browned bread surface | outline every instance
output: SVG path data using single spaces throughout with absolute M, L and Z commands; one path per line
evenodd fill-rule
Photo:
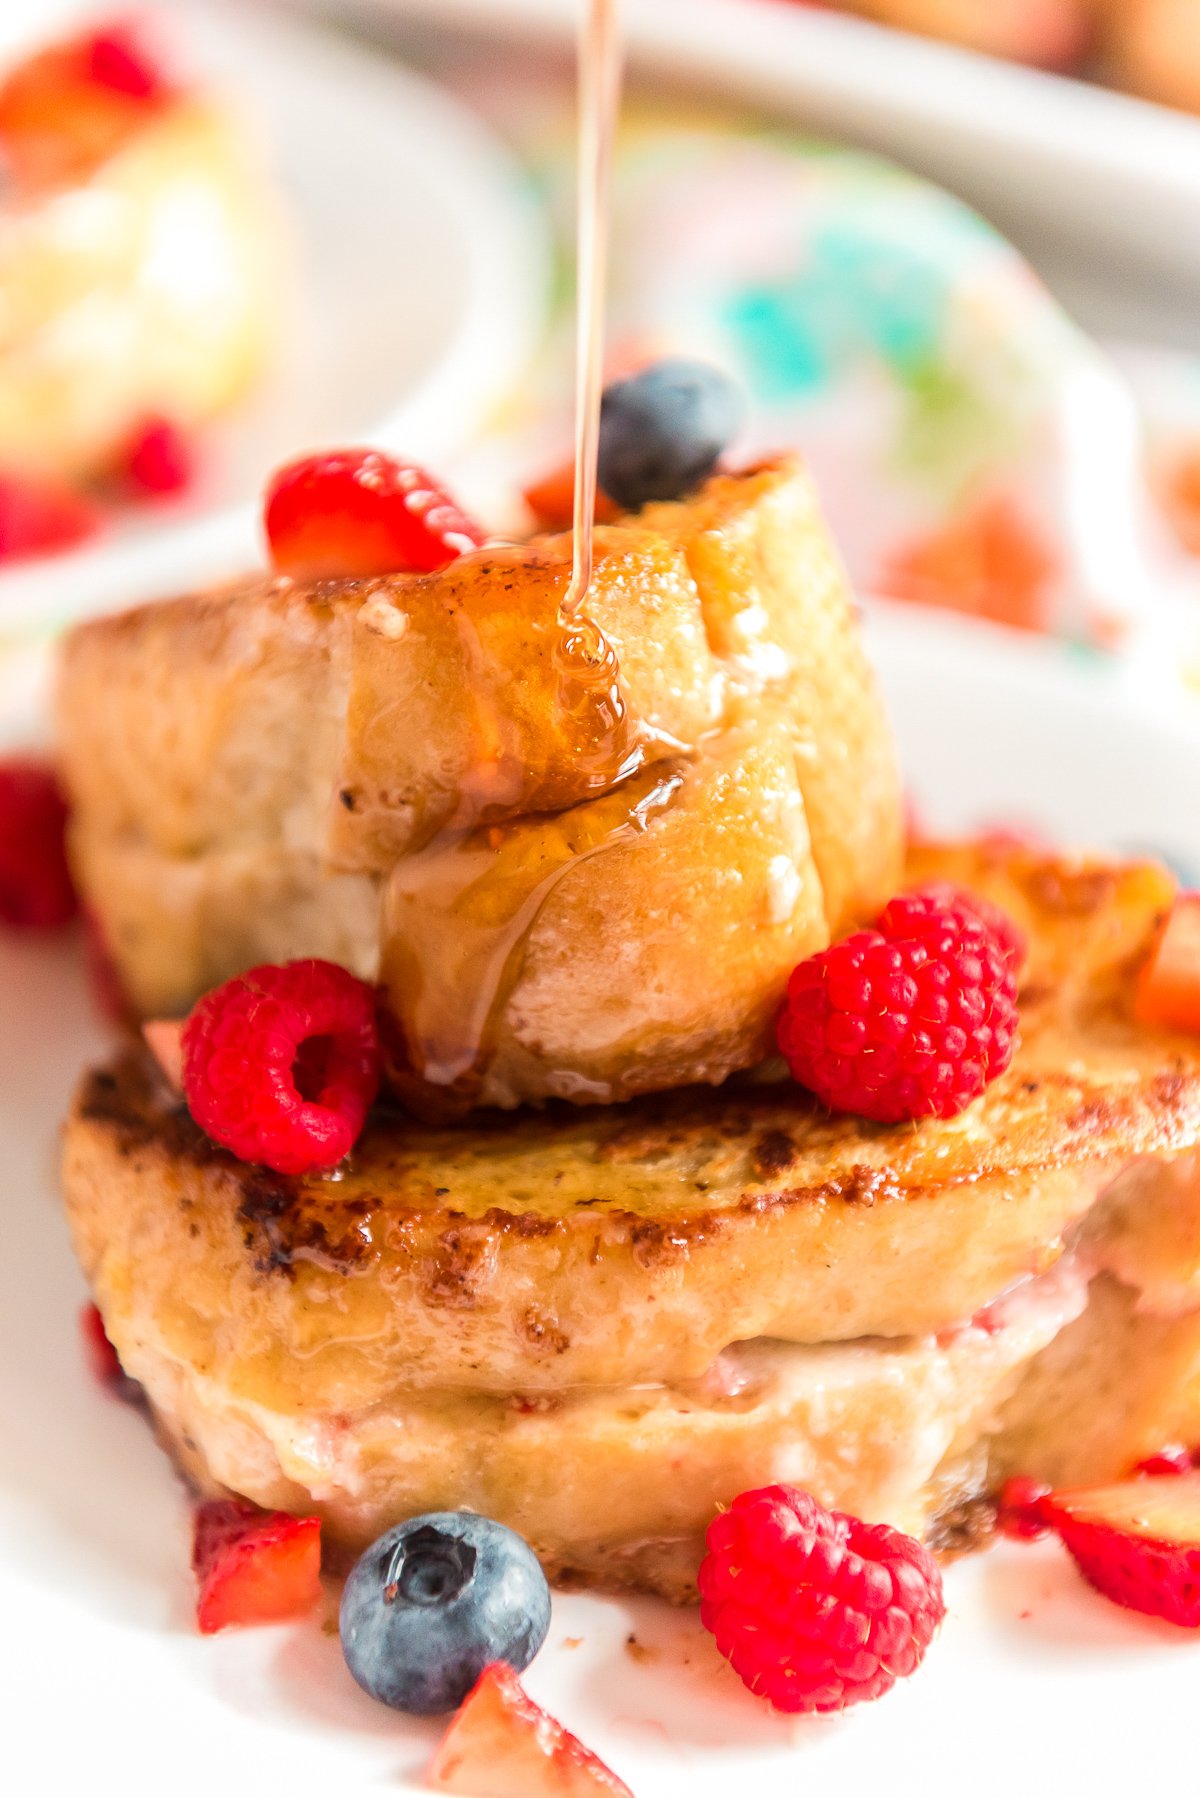
M 152 1307 L 176 1354 L 206 1363 L 243 1395 L 286 1409 L 371 1404 L 401 1385 L 537 1392 L 575 1385 L 700 1377 L 728 1342 L 767 1334 L 804 1342 L 933 1331 L 972 1315 L 1012 1281 L 1045 1268 L 1061 1253 L 1065 1232 L 1134 1157 L 1188 1149 L 1200 1134 L 1200 1044 L 1143 1030 L 1129 1016 L 1133 980 L 1174 889 L 1161 870 L 998 853 L 986 847 L 916 852 L 913 877 L 949 874 L 1002 902 L 1033 932 L 1022 1003 L 1022 1043 L 1011 1069 L 957 1119 L 888 1128 L 825 1115 L 790 1084 L 697 1089 L 589 1110 L 482 1116 L 466 1127 L 434 1129 L 381 1111 L 336 1179 L 288 1179 L 246 1166 L 208 1143 L 138 1054 L 85 1080 L 67 1134 L 67 1195 L 81 1256 L 107 1307 Z M 1118 1270 L 1136 1283 L 1150 1274 L 1130 1262 Z
M 559 537 L 465 555 L 440 575 L 302 587 L 282 578 L 169 602 L 80 627 L 65 644 L 59 691 L 60 750 L 75 811 L 73 860 L 140 1012 L 178 1013 L 204 989 L 257 960 L 322 954 L 389 982 L 418 1072 L 488 1105 L 554 1096 L 600 1102 L 692 1081 L 717 1080 L 760 1059 L 789 966 L 883 903 L 898 879 L 902 815 L 893 747 L 838 563 L 801 470 L 784 461 L 740 476 L 717 476 L 696 496 L 602 529 L 588 611 L 620 669 L 616 701 L 605 661 L 567 663 L 557 612 L 570 568 L 570 542 Z M 614 768 L 641 767 L 613 789 Z

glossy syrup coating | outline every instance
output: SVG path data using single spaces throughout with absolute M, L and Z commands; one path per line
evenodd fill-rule
M 64 660 L 59 709 L 79 869 L 137 1006 L 161 1014 L 190 1005 L 199 990 L 254 962 L 316 954 L 384 979 L 393 1016 L 392 1064 L 407 1102 L 436 1117 L 475 1104 L 513 1105 L 552 1096 L 601 1102 L 730 1074 L 769 1052 L 773 1015 L 793 964 L 887 900 L 898 879 L 902 818 L 894 748 L 840 570 L 802 471 L 787 459 L 737 476 L 717 476 L 697 495 L 597 529 L 595 577 L 578 620 L 560 615 L 572 562 L 568 537 L 473 551 L 433 575 L 307 585 L 281 580 L 147 608 L 73 633 Z
M 422 1128 L 398 1114 L 378 1114 L 337 1179 L 285 1179 L 239 1163 L 209 1142 L 140 1058 L 98 1073 L 81 1088 L 67 1136 L 67 1197 L 77 1243 L 119 1348 L 158 1338 L 172 1363 L 196 1366 L 246 1402 L 319 1414 L 383 1404 L 401 1386 L 545 1395 L 576 1386 L 701 1379 L 730 1342 L 765 1335 L 800 1342 L 933 1335 L 975 1315 L 1008 1286 L 1056 1263 L 1070 1230 L 1135 1156 L 1190 1148 L 1200 1135 L 1200 1052 L 1194 1039 L 1141 1030 L 1130 1015 L 1134 981 L 1172 883 L 1153 867 L 1064 864 L 1034 857 L 993 861 L 987 849 L 921 853 L 912 872 L 980 888 L 1008 908 L 1034 941 L 1021 999 L 1023 1040 L 1011 1068 L 958 1118 L 884 1127 L 825 1115 L 791 1085 L 745 1084 L 651 1096 L 627 1105 L 486 1115 L 452 1128 Z M 1179 1237 L 1149 1232 L 1150 1206 L 1128 1217 L 1115 1192 L 1105 1202 L 1101 1259 L 1132 1286 L 1152 1288 L 1174 1310 L 1186 1307 L 1200 1253 L 1185 1246 L 1193 1214 L 1181 1197 Z

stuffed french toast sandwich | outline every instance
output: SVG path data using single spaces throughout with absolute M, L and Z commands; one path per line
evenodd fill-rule
M 418 471 L 377 456 L 314 458 L 276 480 L 267 514 L 274 573 L 77 627 L 63 653 L 57 712 L 75 872 L 141 1032 L 82 1079 L 65 1134 L 65 1190 L 72 1233 L 108 1334 L 175 1461 L 200 1492 L 319 1519 L 335 1562 L 422 1513 L 477 1511 L 524 1536 L 552 1578 L 694 1598 L 706 1529 L 742 1492 L 784 1482 L 828 1506 L 950 1548 L 978 1538 L 1008 1474 L 1059 1483 L 1115 1479 L 1166 1442 L 1200 1437 L 1200 1047 L 1166 974 L 1181 907 L 1166 871 L 989 840 L 907 845 L 896 755 L 844 578 L 801 466 L 787 457 L 734 473 L 708 465 L 669 494 L 615 493 L 581 609 L 567 607 L 575 546 L 565 533 L 494 545 Z

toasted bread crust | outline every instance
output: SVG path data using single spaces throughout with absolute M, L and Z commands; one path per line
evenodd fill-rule
M 206 1140 L 137 1052 L 85 1080 L 66 1133 L 67 1201 L 81 1255 L 107 1311 L 152 1306 L 179 1357 L 204 1362 L 254 1400 L 289 1410 L 381 1403 L 398 1387 L 431 1386 L 506 1393 L 700 1377 L 729 1341 L 765 1335 L 803 1342 L 932 1332 L 976 1313 L 1009 1284 L 1054 1262 L 1070 1226 L 1135 1157 L 1186 1150 L 1200 1138 L 1200 1045 L 1139 1028 L 1129 1014 L 1133 977 L 1173 888 L 1162 871 L 1007 855 L 986 848 L 919 853 L 913 871 L 947 872 L 1001 900 L 1035 930 L 1022 1007 L 1023 1042 L 1011 1069 L 957 1120 L 887 1128 L 823 1114 L 792 1086 L 745 1086 L 645 1098 L 624 1107 L 485 1118 L 461 1129 L 433 1129 L 380 1113 L 336 1180 L 288 1179 L 244 1166 Z

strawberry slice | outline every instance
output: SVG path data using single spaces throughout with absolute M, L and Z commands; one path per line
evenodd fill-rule
M 1142 1476 L 1108 1485 L 1054 1491 L 1040 1504 L 1040 1519 L 1061 1538 L 1087 1580 L 1102 1594 L 1127 1608 L 1165 1619 L 1184 1628 L 1200 1628 L 1200 1473 Z
M 172 97 L 174 91 L 139 41 L 133 25 L 116 24 L 100 31 L 51 46 L 19 64 L 0 85 L 0 140 L 8 167 L 19 186 L 32 189 L 83 177 L 122 145 L 146 114 Z
M 320 1593 L 320 1520 L 315 1517 L 298 1518 L 285 1512 L 266 1512 L 240 1500 L 222 1500 L 201 1504 L 195 1516 L 192 1563 L 198 1584 L 197 1621 L 201 1633 L 210 1634 L 230 1626 L 272 1622 L 295 1618 L 309 1611 Z
M 1152 1026 L 1200 1032 L 1200 892 L 1180 895 L 1160 934 L 1151 956 L 1140 975 L 1135 996 L 1134 1013 L 1139 1022 Z
M 115 1347 L 108 1336 L 101 1312 L 95 1304 L 89 1303 L 82 1308 L 79 1319 L 85 1358 L 95 1380 L 109 1393 L 127 1403 L 140 1405 L 144 1396 L 140 1383 L 125 1373 Z
M 575 467 L 572 458 L 526 488 L 523 496 L 540 529 L 553 532 L 570 530 L 573 524 Z M 620 507 L 598 488 L 594 515 L 597 523 L 610 523 L 620 516 Z
M 446 566 L 460 554 L 485 542 L 485 534 L 422 468 L 375 451 L 354 449 L 313 455 L 287 465 L 274 474 L 267 488 L 264 523 L 272 561 L 279 572 L 301 579 L 368 578 L 399 572 L 433 572 Z
M 429 1781 L 436 1789 L 475 1798 L 633 1798 L 629 1789 L 601 1760 L 528 1697 L 512 1669 L 501 1662 L 486 1667 L 449 1728 L 430 1770 Z

